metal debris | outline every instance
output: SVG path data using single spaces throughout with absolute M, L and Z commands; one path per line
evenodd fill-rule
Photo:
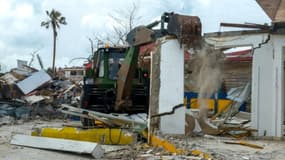
M 78 141 L 60 139 L 56 138 L 37 137 L 25 135 L 18 135 L 20 134 L 12 136 L 11 144 L 29 147 L 44 149 L 62 151 L 78 153 L 83 154 L 90 154 L 95 158 L 101 158 L 104 154 L 104 150 L 99 144 L 95 143 Z

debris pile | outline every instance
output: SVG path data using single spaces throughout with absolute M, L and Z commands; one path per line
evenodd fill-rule
M 66 79 L 51 78 L 55 76 L 43 70 L 38 71 L 38 70 L 25 67 L 13 69 L 9 72 L 4 74 L 0 77 L 0 115 L 1 121 L 0 125 L 14 123 L 15 121 L 20 119 L 25 121 L 34 118 L 38 116 L 49 119 L 56 117 L 62 117 L 62 114 L 56 111 L 56 109 L 60 104 L 65 103 L 70 104 L 74 106 L 78 105 L 81 93 L 81 88 L 78 82 L 72 82 Z

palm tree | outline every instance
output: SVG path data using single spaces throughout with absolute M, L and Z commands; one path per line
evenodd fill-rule
M 67 25 L 66 18 L 62 16 L 62 14 L 60 12 L 53 9 L 52 10 L 51 12 L 47 11 L 46 12 L 47 15 L 49 19 L 45 21 L 41 22 L 41 26 L 46 28 L 47 30 L 51 26 L 53 33 L 53 57 L 52 70 L 54 74 L 55 72 L 55 63 L 56 47 L 57 30 L 58 29 L 60 29 L 60 25 Z

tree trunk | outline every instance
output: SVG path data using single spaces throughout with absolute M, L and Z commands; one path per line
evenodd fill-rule
M 57 35 L 55 29 L 53 29 L 53 55 L 52 70 L 54 75 L 56 72 L 55 67 L 55 63 L 56 49 L 56 39 Z

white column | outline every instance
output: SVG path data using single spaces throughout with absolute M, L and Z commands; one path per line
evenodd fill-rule
M 273 91 L 274 93 L 273 84 L 273 71 L 274 69 L 273 64 L 273 60 L 274 56 L 272 50 L 272 39 L 267 44 L 263 44 L 261 48 L 255 49 L 253 57 L 253 61 L 252 68 L 253 66 L 252 75 L 252 103 L 251 105 L 252 111 L 251 115 L 252 127 L 258 129 L 258 135 L 261 136 L 272 136 L 275 134 L 273 125 L 272 125 L 275 113 L 273 111 Z
M 176 105 L 183 103 L 184 91 L 184 52 L 183 48 L 181 48 L 179 43 L 178 43 L 177 39 L 171 39 L 161 43 L 160 76 L 159 104 L 158 112 L 161 113 L 172 111 L 172 108 Z M 176 110 L 174 114 L 161 117 L 160 122 L 160 132 L 167 134 L 185 134 L 185 106 Z
M 275 115 L 274 116 L 274 122 L 271 124 L 274 125 L 275 130 L 274 130 L 276 138 L 277 137 L 282 137 L 283 135 L 282 127 L 284 119 L 284 57 L 283 48 L 285 45 L 285 39 L 284 35 L 272 35 L 273 45 L 274 49 L 273 52 L 275 56 L 274 57 L 274 77 L 273 75 L 274 83 L 274 94 L 273 92 L 274 97 L 274 101 L 273 105 L 274 109 L 272 110 L 277 114 Z

